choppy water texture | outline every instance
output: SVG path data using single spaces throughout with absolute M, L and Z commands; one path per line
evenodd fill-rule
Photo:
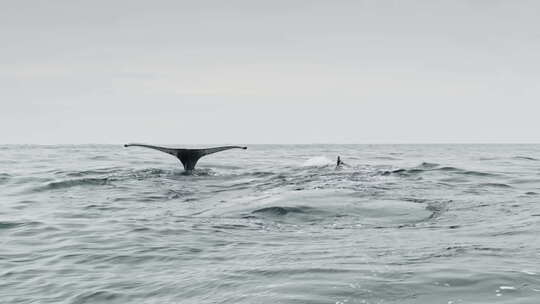
M 251 146 L 245 151 L 228 151 L 202 158 L 194 175 L 184 175 L 178 160 L 157 151 L 97 145 L 93 146 L 0 146 L 0 302 L 5 303 L 523 303 L 540 303 L 540 145 L 367 145 Z M 333 163 L 338 153 L 349 166 L 337 171 Z

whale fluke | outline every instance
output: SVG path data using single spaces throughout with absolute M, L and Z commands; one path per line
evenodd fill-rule
M 190 171 L 194 169 L 199 159 L 204 156 L 218 152 L 227 150 L 232 149 L 248 149 L 244 146 L 226 146 L 210 148 L 202 149 L 181 149 L 162 147 L 143 144 L 131 143 L 129 144 L 125 144 L 124 147 L 136 146 L 137 147 L 143 147 L 157 150 L 174 156 L 178 158 L 183 165 L 186 171 Z

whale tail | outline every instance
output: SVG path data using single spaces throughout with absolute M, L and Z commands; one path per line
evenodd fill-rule
M 178 158 L 184 167 L 185 171 L 193 171 L 199 159 L 204 156 L 226 150 L 233 149 L 248 149 L 244 146 L 226 146 L 210 148 L 202 149 L 181 149 L 162 147 L 150 145 L 132 143 L 134 144 L 125 144 L 124 147 L 128 147 L 132 146 L 143 147 L 152 149 L 160 151 L 174 156 Z

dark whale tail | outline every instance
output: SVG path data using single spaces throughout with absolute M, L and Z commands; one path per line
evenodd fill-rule
M 190 171 L 194 169 L 199 159 L 204 156 L 218 152 L 227 150 L 232 149 L 248 149 L 244 146 L 225 146 L 212 148 L 200 149 L 179 149 L 162 147 L 150 145 L 132 143 L 134 144 L 125 144 L 124 147 L 128 147 L 133 146 L 143 147 L 153 149 L 170 154 L 178 158 L 183 165 L 186 171 Z

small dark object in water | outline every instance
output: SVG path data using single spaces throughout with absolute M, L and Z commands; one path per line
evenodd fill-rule
M 342 162 L 340 156 L 338 156 L 337 159 L 336 168 L 341 167 L 344 165 L 346 165 L 343 161 Z

